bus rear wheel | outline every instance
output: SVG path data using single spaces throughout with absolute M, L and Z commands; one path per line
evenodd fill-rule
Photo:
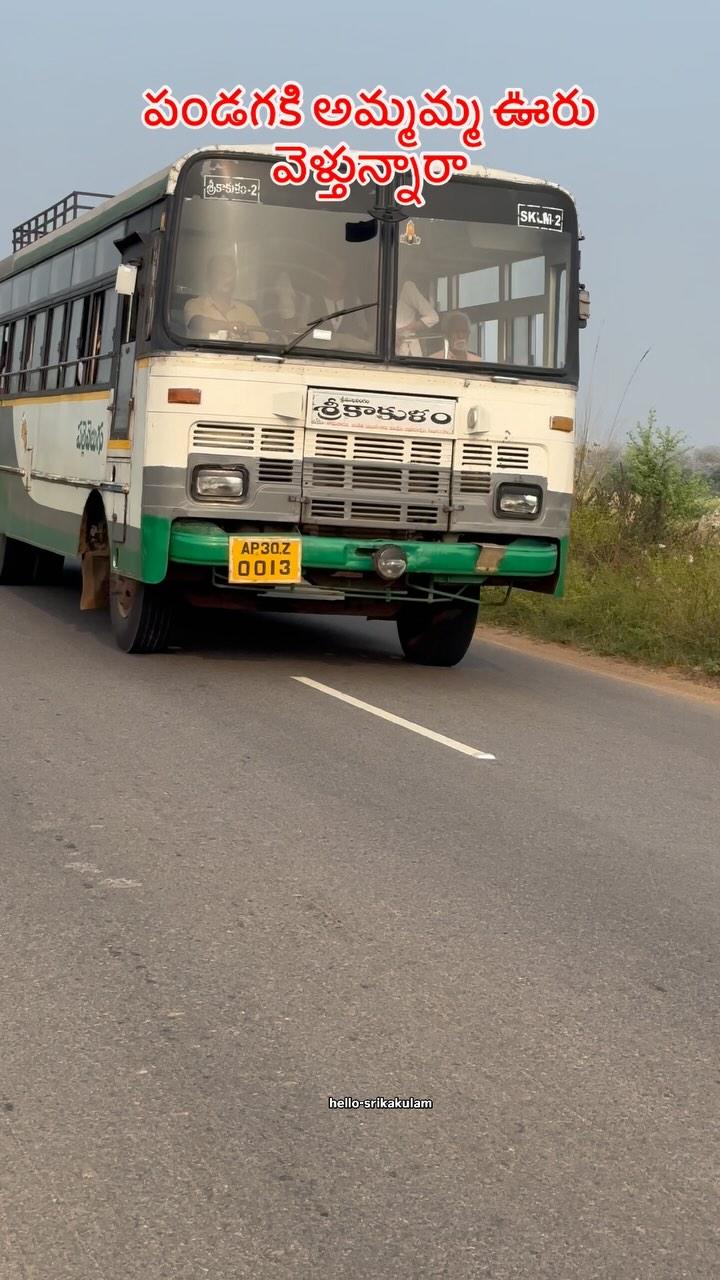
M 422 665 L 450 667 L 460 662 L 465 655 L 471 643 L 477 622 L 478 610 L 477 601 L 457 604 L 443 603 L 434 604 L 409 603 L 402 606 L 397 619 L 398 636 L 405 657 L 408 661 Z
M 167 647 L 172 619 L 171 601 L 161 586 L 154 586 L 114 574 L 110 584 L 110 613 L 112 629 L 119 648 L 127 653 L 154 653 L 164 651 Z
M 35 580 L 37 553 L 36 548 L 6 535 L 0 533 L 0 584 L 13 585 L 31 585 Z

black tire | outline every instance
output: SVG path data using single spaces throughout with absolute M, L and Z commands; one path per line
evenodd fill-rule
M 37 551 L 35 547 L 0 533 L 0 584 L 13 585 L 31 585 L 35 580 L 35 574 L 37 555 Z
M 473 602 L 458 604 L 409 604 L 403 605 L 397 619 L 398 636 L 406 660 L 423 665 L 450 667 L 460 662 L 465 655 L 473 638 L 478 616 L 478 604 Z
M 64 563 L 64 556 L 49 551 L 39 550 L 37 554 L 35 576 L 35 582 L 39 585 L 53 586 L 59 584 L 62 578 Z
M 119 648 L 127 653 L 143 654 L 162 652 L 167 646 L 172 620 L 172 609 L 170 599 L 161 586 L 153 586 L 130 579 L 113 576 L 110 586 L 110 615 L 113 632 Z

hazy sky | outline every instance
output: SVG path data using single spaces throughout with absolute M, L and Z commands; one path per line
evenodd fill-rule
M 714 2 L 607 3 L 590 8 L 577 3 L 507 3 L 352 0 L 351 4 L 278 0 L 271 4 L 218 3 L 151 5 L 132 0 L 113 6 L 37 2 L 20 13 L 14 4 L 3 14 L 3 70 L 0 79 L 0 256 L 9 250 L 9 228 L 75 188 L 119 192 L 200 143 L 226 140 L 219 131 L 148 131 L 141 125 L 142 91 L 168 83 L 179 96 L 242 84 L 250 88 L 297 78 L 310 98 L 322 90 L 352 92 L 379 84 L 402 95 L 447 83 L 454 92 L 479 95 L 486 109 L 515 84 L 532 96 L 579 83 L 600 103 L 600 122 L 588 132 L 547 129 L 500 131 L 488 118 L 480 163 L 558 181 L 576 196 L 584 236 L 582 276 L 592 291 L 592 321 L 582 337 L 583 389 L 598 437 L 614 419 L 626 381 L 646 348 L 651 349 L 628 393 L 619 421 L 620 435 L 655 406 L 661 423 L 685 432 L 693 443 L 720 443 L 717 370 L 720 345 L 720 148 L 718 144 L 720 19 Z M 320 143 L 322 133 L 307 131 L 306 141 Z M 248 133 L 231 138 L 244 143 L 259 136 Z

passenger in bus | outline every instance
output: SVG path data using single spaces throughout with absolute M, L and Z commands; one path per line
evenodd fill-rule
M 218 255 L 209 260 L 207 274 L 207 294 L 189 300 L 184 306 L 184 316 L 188 335 L 195 337 L 221 337 L 228 340 L 237 338 L 252 342 L 267 342 L 267 336 L 255 311 L 248 304 L 234 300 L 234 293 L 237 277 L 235 264 L 231 255 Z
M 444 335 L 443 346 L 439 349 L 431 353 L 433 358 L 441 358 L 453 361 L 481 362 L 481 357 L 469 350 L 469 345 L 471 330 L 470 320 L 465 313 L 455 311 L 444 316 L 441 324 L 441 328 Z
M 364 301 L 350 278 L 346 263 L 339 258 L 331 261 L 327 268 L 321 294 L 316 301 L 313 318 L 355 307 L 361 307 Z M 349 334 L 365 340 L 369 339 L 374 331 L 375 322 L 367 319 L 370 312 L 358 311 L 345 316 L 338 316 L 327 322 L 327 327 L 337 333 Z
M 304 330 L 312 320 L 314 313 L 312 309 L 312 299 L 310 295 L 295 288 L 291 275 L 287 270 L 282 269 L 275 271 L 269 270 L 261 280 L 261 285 L 258 296 L 258 307 L 264 322 L 271 331 L 278 331 L 285 335 L 298 333 Z
M 417 285 L 411 279 L 406 279 L 400 288 L 398 297 L 396 319 L 396 354 L 403 356 L 421 356 L 427 353 L 419 337 L 423 332 L 437 325 L 439 317 L 434 307 L 423 295 Z

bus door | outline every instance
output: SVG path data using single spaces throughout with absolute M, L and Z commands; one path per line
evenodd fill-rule
M 134 413 L 137 307 L 138 292 L 128 295 L 119 295 L 118 315 L 111 395 L 108 411 L 110 417 L 105 487 L 106 507 L 113 544 L 123 543 L 126 538 L 128 498 L 130 487 Z

